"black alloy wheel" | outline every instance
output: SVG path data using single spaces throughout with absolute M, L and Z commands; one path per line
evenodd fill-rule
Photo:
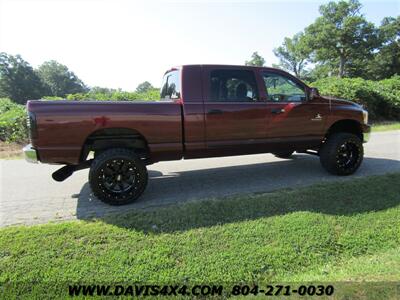
M 94 159 L 89 174 L 89 181 L 94 194 L 103 202 L 113 205 L 121 205 L 130 203 L 134 201 L 144 192 L 148 178 L 146 166 L 136 154 L 131 149 L 117 148 L 105 150 Z
M 362 140 L 356 135 L 349 133 L 335 133 L 329 136 L 319 151 L 320 157 L 320 161 L 323 167 L 329 172 L 336 175 L 349 175 L 354 173 L 360 166 L 364 155 Z
M 358 162 L 360 153 L 358 145 L 352 141 L 345 141 L 339 148 L 337 152 L 337 156 L 336 156 L 338 167 L 344 171 L 348 169 L 352 169 L 357 163 Z

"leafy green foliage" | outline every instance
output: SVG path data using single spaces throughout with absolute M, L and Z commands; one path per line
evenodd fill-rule
M 311 53 L 311 48 L 306 44 L 304 33 L 298 33 L 292 38 L 286 37 L 282 45 L 274 50 L 274 54 L 280 59 L 279 67 L 282 67 L 283 69 L 293 73 L 297 78 L 303 78 L 304 69 L 306 65 Z
M 385 121 L 375 124 L 372 128 L 372 129 L 374 132 L 391 131 L 396 130 L 400 130 L 400 122 L 389 122 Z
M 369 112 L 370 118 L 372 120 L 400 120 L 400 76 L 394 76 L 392 78 L 380 81 L 365 80 L 361 78 L 327 78 L 321 79 L 311 84 L 312 87 L 317 87 L 322 95 L 334 96 L 353 101 L 365 106 Z
M 4 98 L 0 100 L 0 140 L 10 142 L 23 142 L 28 139 L 28 135 L 25 106 L 13 102 L 9 99 Z M 86 100 L 105 101 L 150 101 L 159 100 L 159 90 L 154 88 L 144 93 L 130 92 L 115 91 L 108 94 L 96 92 L 96 93 L 91 92 L 87 93 L 70 94 L 66 96 L 66 98 L 54 96 L 44 96 L 43 99 L 56 101 L 59 100 L 77 100 L 82 101 Z
M 42 63 L 44 64 L 40 65 L 36 72 L 44 84 L 45 90 L 48 95 L 55 96 L 63 97 L 67 94 L 86 92 L 87 89 L 83 82 L 72 72 L 64 65 L 61 64 L 56 61 L 52 60 Z
M 347 67 L 350 61 L 361 58 L 364 59 L 372 57 L 372 51 L 379 46 L 375 27 L 372 23 L 367 21 L 360 13 L 361 3 L 357 0 L 351 0 L 347 1 L 341 0 L 337 2 L 329 2 L 328 4 L 320 6 L 321 17 L 317 18 L 314 23 L 308 26 L 305 30 L 308 40 L 310 48 L 314 49 L 315 57 L 316 61 L 328 61 L 338 65 L 338 76 L 342 77 L 346 75 Z
M 30 99 L 38 99 L 44 94 L 44 87 L 40 79 L 28 62 L 22 59 L 20 55 L 13 56 L 3 52 L 0 52 L 0 97 L 9 98 L 18 103 L 23 104 Z
M 374 24 L 367 21 L 360 11 L 362 4 L 357 0 L 341 0 L 339 1 L 332 1 L 320 7 L 320 16 L 301 33 L 296 34 L 293 38 L 286 38 L 281 46 L 274 50 L 275 55 L 280 59 L 279 67 L 291 72 L 300 78 L 313 81 L 326 77 L 336 76 L 343 77 L 360 77 L 365 79 L 378 80 L 391 77 L 397 74 L 400 75 L 400 16 L 383 18 L 380 28 L 376 28 Z M 313 62 L 314 66 L 309 70 L 300 71 L 308 61 Z
M 65 98 L 57 96 L 44 96 L 42 97 L 41 98 L 41 99 L 46 100 L 64 100 Z
M 71 94 L 67 95 L 66 99 L 71 100 L 87 100 L 110 101 L 124 101 L 137 100 L 152 101 L 160 99 L 160 93 L 158 89 L 153 88 L 143 93 L 133 92 L 116 91 L 109 93 L 103 93 L 93 92 L 83 93 Z
M 396 18 L 390 17 L 384 18 L 379 29 L 378 35 L 381 45 L 378 52 L 374 54 L 373 59 L 364 59 L 355 62 L 354 67 L 358 72 L 354 71 L 352 73 L 369 79 L 378 80 L 390 77 L 396 74 L 400 75 L 400 15 Z
M 9 99 L 3 97 L 0 101 L 0 140 L 10 142 L 22 142 L 28 140 L 27 120 L 25 106 L 14 103 Z
M 155 88 L 151 85 L 151 83 L 147 81 L 144 82 L 139 84 L 136 89 L 136 92 L 140 93 L 144 93 L 149 91 L 150 90 Z
M 261 56 L 257 53 L 259 52 L 254 52 L 252 55 L 250 60 L 245 62 L 245 65 L 250 66 L 259 66 L 261 67 L 265 65 L 265 59 Z
M 352 0 L 346 1 L 342 0 L 337 2 L 330 2 L 325 5 L 321 5 L 320 12 L 322 16 L 316 19 L 314 23 L 309 26 L 305 29 L 311 48 L 315 49 L 315 57 L 317 61 L 329 61 L 338 65 L 338 76 L 343 77 L 346 73 L 346 68 L 349 62 L 360 57 L 364 59 L 372 56 L 372 51 L 378 47 L 378 41 L 375 26 L 364 18 L 360 13 L 361 3 L 357 0 Z

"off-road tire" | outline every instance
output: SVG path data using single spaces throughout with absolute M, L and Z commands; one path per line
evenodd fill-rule
M 113 148 L 104 151 L 95 157 L 91 165 L 89 173 L 89 183 L 94 194 L 97 198 L 106 203 L 112 205 L 122 205 L 134 202 L 144 191 L 147 185 L 148 179 L 148 175 L 146 166 L 136 154 L 133 150 L 122 148 Z
M 363 159 L 364 152 L 362 142 L 358 136 L 350 133 L 334 133 L 324 142 L 319 152 L 321 164 L 329 173 L 344 176 L 353 174 L 359 167 Z

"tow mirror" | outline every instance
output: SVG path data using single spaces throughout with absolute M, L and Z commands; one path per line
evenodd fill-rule
M 316 97 L 320 96 L 319 92 L 317 88 L 311 88 L 309 94 L 309 98 L 310 100 Z

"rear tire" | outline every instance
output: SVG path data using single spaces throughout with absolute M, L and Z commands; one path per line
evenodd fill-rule
M 343 176 L 353 174 L 359 167 L 363 159 L 364 154 L 362 141 L 356 135 L 348 133 L 333 133 L 322 146 L 319 153 L 320 155 L 320 161 L 323 167 L 330 173 Z
M 148 173 L 145 165 L 137 155 L 132 150 L 124 148 L 113 148 L 102 152 L 94 158 L 89 174 L 89 182 L 95 196 L 105 203 L 112 205 L 122 205 L 134 202 L 144 191 L 146 187 L 148 179 Z
M 290 158 L 294 152 L 294 151 L 289 150 L 291 151 L 283 151 L 271 153 L 275 156 L 279 158 L 286 159 Z

